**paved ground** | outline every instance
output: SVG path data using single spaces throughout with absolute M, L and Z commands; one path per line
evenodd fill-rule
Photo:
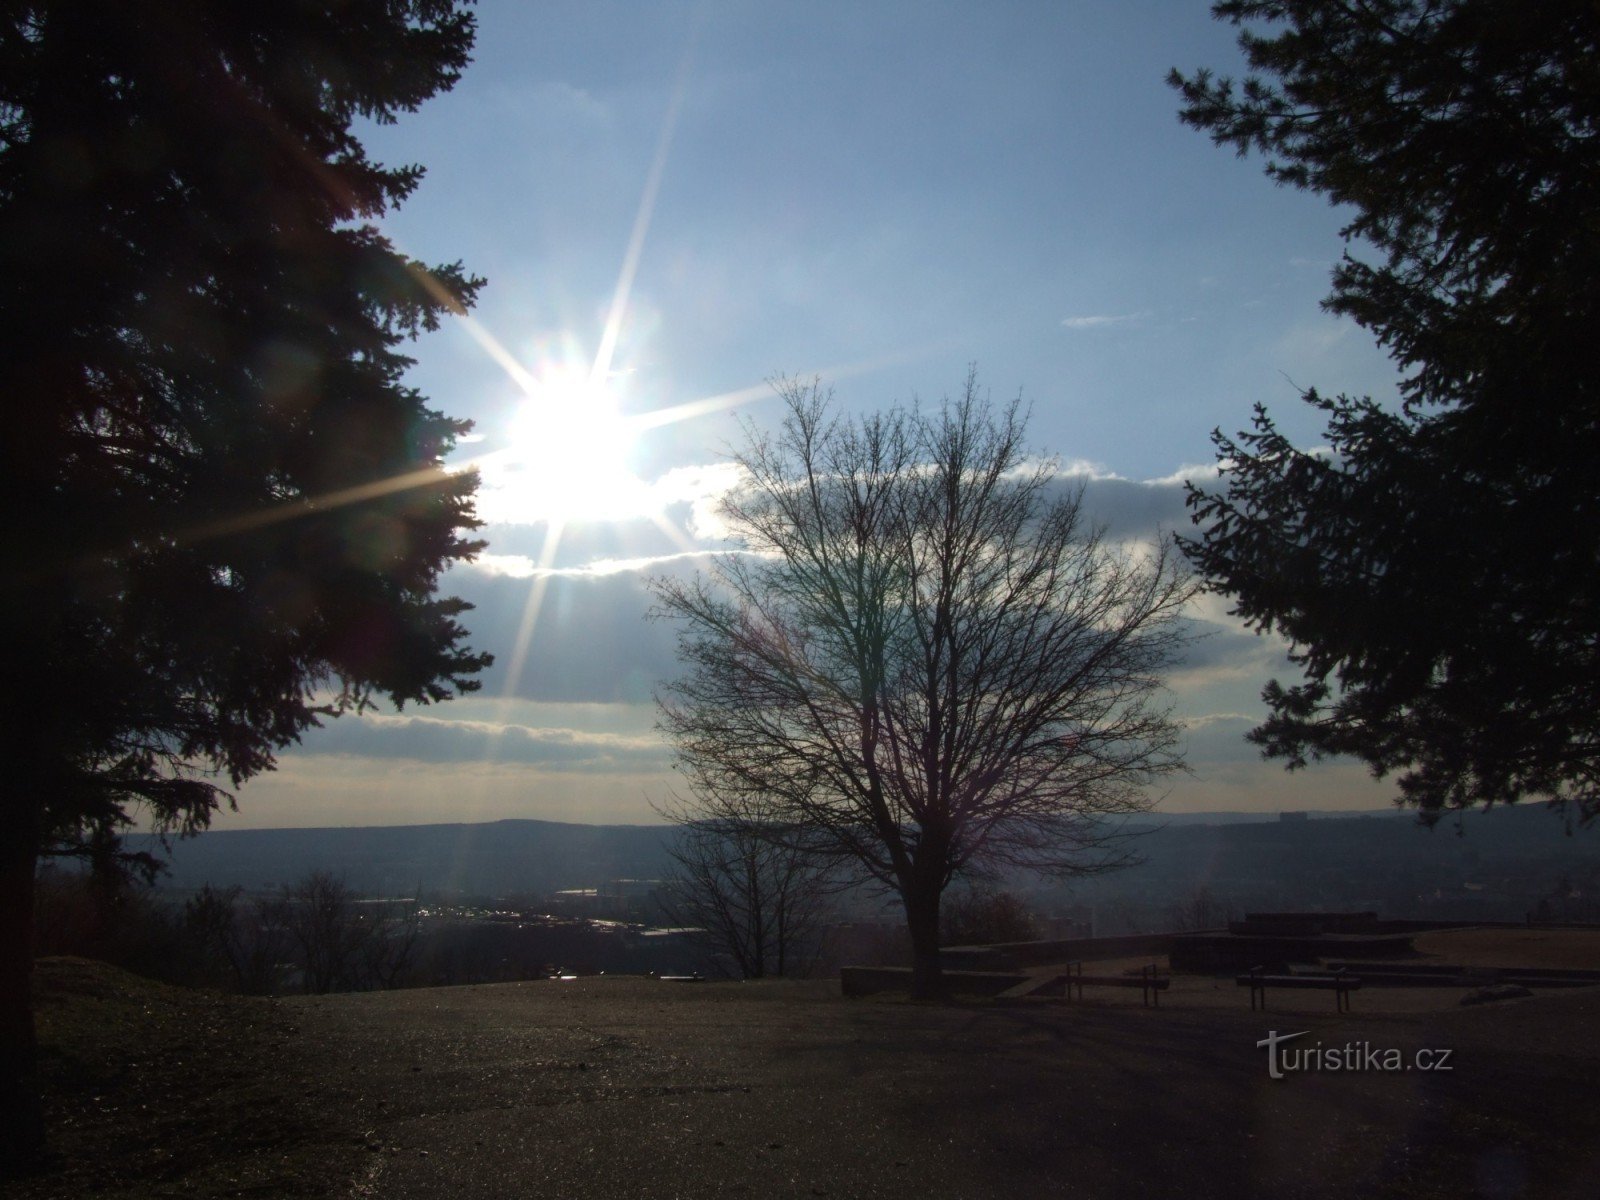
M 1600 1115 L 1593 1098 L 1600 1067 L 1600 988 L 1461 1009 L 1447 988 L 1421 1007 L 1393 989 L 1358 993 L 1355 1013 L 1338 1016 L 1325 993 L 1288 994 L 1269 1014 L 1252 1013 L 1232 981 L 1187 980 L 1158 1011 L 1119 991 L 1079 1005 L 914 1004 L 903 999 L 841 1000 L 836 983 L 678 984 L 611 978 L 256 1002 L 167 988 L 76 959 L 42 968 L 41 1017 L 60 1167 L 14 1190 L 24 1200 L 88 1196 L 475 1198 L 740 1196 L 1087 1197 L 1592 1197 L 1600 1194 Z M 1272 1031 L 1305 1033 L 1295 1047 L 1451 1050 L 1450 1072 L 1313 1071 L 1273 1081 L 1260 1040 Z M 1463 962 L 1474 944 L 1457 936 L 1440 955 Z M 1568 963 L 1573 946 L 1542 951 Z
M 1600 1147 L 1592 1115 L 1565 1112 L 1590 1100 L 1600 996 L 1551 995 L 1497 1009 L 1414 1016 L 1251 1013 L 1245 1007 L 1147 1010 L 1124 1002 L 1029 1008 L 920 1006 L 901 1001 L 841 1001 L 830 985 L 680 985 L 603 979 L 304 1001 L 298 1018 L 304 1031 L 336 1049 L 326 1066 L 360 1079 L 347 1098 L 369 1147 L 358 1195 L 390 1197 L 942 1196 L 1179 1196 L 1522 1195 L 1591 1197 L 1600 1191 Z M 1259 1040 L 1272 1030 L 1310 1032 L 1302 1043 L 1453 1050 L 1451 1074 L 1325 1072 L 1272 1081 Z M 1563 1052 L 1552 1030 L 1583 1028 L 1588 1045 Z M 1508 1122 L 1497 1098 L 1517 1096 Z

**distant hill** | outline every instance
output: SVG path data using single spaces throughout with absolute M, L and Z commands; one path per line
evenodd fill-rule
M 377 895 L 410 895 L 419 890 L 470 897 L 492 897 L 592 886 L 607 879 L 659 877 L 667 868 L 666 847 L 673 831 L 666 826 L 591 825 L 529 820 L 504 820 L 491 823 L 212 831 L 171 845 L 163 886 L 191 890 L 206 884 L 241 885 L 249 890 L 272 889 L 320 869 L 341 875 L 357 891 Z M 129 838 L 132 848 L 162 852 L 155 837 Z
M 1409 813 L 1311 814 L 1314 819 L 1279 821 L 1277 813 L 1156 814 L 1156 828 L 1134 840 L 1142 865 L 1072 885 L 1079 897 L 1115 893 L 1153 900 L 1187 895 L 1201 884 L 1250 903 L 1376 905 L 1394 911 L 1404 896 L 1441 888 L 1483 887 L 1516 895 L 1513 908 L 1569 876 L 1575 884 L 1600 873 L 1600 824 L 1568 833 L 1564 821 L 1539 805 L 1470 813 L 1426 831 Z M 670 870 L 671 826 L 570 824 L 531 819 L 475 824 L 213 831 L 172 844 L 165 887 L 194 890 L 207 882 L 267 891 L 316 870 L 332 870 L 360 892 L 377 895 L 443 894 L 467 899 L 538 894 L 625 878 L 659 878 Z M 134 849 L 161 849 L 154 838 L 130 838 Z
M 1279 812 L 1216 811 L 1212 812 L 1184 812 L 1178 813 L 1156 812 L 1138 820 L 1159 827 L 1182 827 L 1200 825 L 1277 824 L 1282 819 Z M 1294 810 L 1290 815 L 1297 818 L 1302 816 L 1311 820 L 1351 820 L 1408 818 L 1414 821 L 1415 813 L 1392 808 L 1356 811 L 1342 810 Z

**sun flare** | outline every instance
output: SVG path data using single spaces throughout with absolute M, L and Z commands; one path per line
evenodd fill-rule
M 519 522 L 549 521 L 562 522 L 617 519 L 647 511 L 649 489 L 632 470 L 629 460 L 636 436 L 635 424 L 618 411 L 617 397 L 609 389 L 580 379 L 546 381 L 520 402 L 506 425 L 507 448 L 485 480 L 492 490 L 495 515 Z

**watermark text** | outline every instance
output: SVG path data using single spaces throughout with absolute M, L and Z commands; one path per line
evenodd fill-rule
M 1310 1031 L 1280 1033 L 1274 1029 L 1255 1045 L 1268 1051 L 1268 1077 L 1281 1080 L 1291 1074 L 1317 1072 L 1396 1072 L 1453 1070 L 1453 1050 L 1446 1048 L 1421 1048 L 1408 1052 L 1395 1047 L 1382 1047 L 1363 1040 L 1332 1044 L 1321 1042 L 1290 1044 L 1309 1035 Z

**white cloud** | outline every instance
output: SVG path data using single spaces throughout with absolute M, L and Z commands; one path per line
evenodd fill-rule
M 1180 717 L 1178 722 L 1187 729 L 1193 731 L 1224 723 L 1233 724 L 1245 724 L 1253 727 L 1260 722 L 1260 717 L 1238 712 L 1220 712 Z
M 1203 464 L 1184 464 L 1168 475 L 1143 481 L 1147 485 L 1152 486 L 1181 487 L 1184 483 L 1214 480 L 1219 476 L 1221 464 L 1213 460 Z
M 739 550 L 696 549 L 672 553 L 626 558 L 596 559 L 577 566 L 542 567 L 529 556 L 480 554 L 472 563 L 465 564 L 465 569 L 476 568 L 486 574 L 518 579 L 545 577 L 552 578 L 559 577 L 568 578 L 601 577 L 631 572 L 642 573 L 651 571 L 665 564 L 687 560 L 704 560 L 717 555 L 747 553 Z
M 475 559 L 461 564 L 457 570 L 475 570 L 484 574 L 517 578 L 531 578 L 539 569 L 532 558 L 521 555 L 505 555 L 480 553 Z
M 305 737 L 301 753 L 350 755 L 431 762 L 516 763 L 557 770 L 657 774 L 667 768 L 671 751 L 656 735 L 605 733 L 558 727 L 537 727 L 480 720 L 455 720 L 419 715 L 364 713 L 339 718 Z
M 666 472 L 652 486 L 657 503 L 664 509 L 672 505 L 688 503 L 689 509 L 686 522 L 687 533 L 692 537 L 707 542 L 725 541 L 731 532 L 721 514 L 722 499 L 743 484 L 745 477 L 744 469 L 732 462 L 674 468 Z
M 1101 328 L 1114 325 L 1140 321 L 1151 315 L 1149 310 L 1125 314 L 1100 314 L 1069 316 L 1060 321 L 1063 327 L 1073 330 L 1083 330 Z
M 1320 364 L 1342 346 L 1349 342 L 1360 329 L 1353 322 L 1342 318 L 1331 319 L 1323 318 L 1296 322 L 1280 335 L 1273 348 L 1274 355 L 1285 363 L 1291 377 L 1305 364 Z

